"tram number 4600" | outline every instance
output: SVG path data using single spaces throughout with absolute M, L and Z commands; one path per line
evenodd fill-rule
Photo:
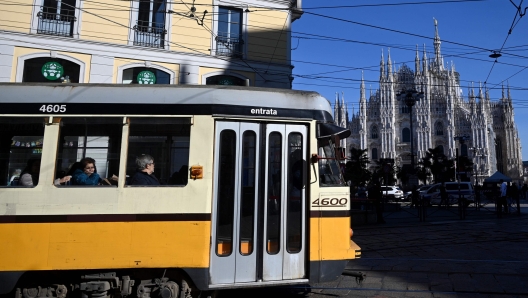
M 313 207 L 344 207 L 348 204 L 348 199 L 346 198 L 320 198 L 313 201 L 312 204 Z

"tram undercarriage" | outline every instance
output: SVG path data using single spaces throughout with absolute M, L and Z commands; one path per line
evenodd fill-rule
M 13 292 L 4 296 L 19 298 L 37 298 L 41 297 L 54 298 L 109 298 L 126 297 L 149 298 L 176 298 L 209 297 L 212 292 L 202 291 L 193 286 L 190 280 L 182 270 L 167 269 L 163 270 L 157 269 L 146 269 L 142 270 L 126 270 L 102 273 L 71 271 L 60 271 L 28 272 L 22 275 Z M 149 278 L 146 276 L 154 276 Z

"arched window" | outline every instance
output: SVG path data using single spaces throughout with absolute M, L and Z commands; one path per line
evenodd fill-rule
M 401 108 L 401 112 L 402 114 L 406 114 L 410 113 L 410 108 L 406 105 L 402 105 Z
M 410 129 L 408 128 L 404 128 L 402 131 L 402 142 L 410 142 Z
M 24 60 L 23 75 L 22 82 L 56 83 L 64 82 L 79 83 L 79 79 L 81 66 L 78 64 L 68 60 L 59 58 L 43 57 L 35 58 Z
M 378 137 L 378 130 L 376 126 L 373 126 L 371 130 L 371 139 L 377 139 Z
M 440 153 L 445 154 L 443 145 L 438 145 L 437 147 Z
M 206 85 L 226 85 L 245 86 L 247 82 L 243 79 L 234 76 L 228 75 L 214 75 L 216 76 L 211 76 L 206 78 Z
M 170 84 L 171 78 L 170 74 L 161 70 L 155 68 L 139 67 L 134 67 L 123 70 L 122 81 L 123 84 Z
M 377 160 L 378 158 L 378 152 L 377 148 L 372 148 L 371 153 L 371 157 L 373 160 Z
M 435 134 L 438 136 L 442 136 L 443 134 L 443 124 L 441 122 L 437 122 L 439 123 L 436 123 L 435 128 Z

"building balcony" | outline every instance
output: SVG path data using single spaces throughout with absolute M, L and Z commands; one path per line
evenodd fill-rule
M 244 41 L 240 38 L 231 38 L 227 37 L 217 36 L 215 40 L 216 40 L 216 55 L 219 56 L 237 57 L 239 58 L 243 57 L 243 47 Z
M 155 23 L 144 21 L 140 21 L 133 27 L 134 33 L 134 39 L 133 44 L 139 46 L 158 48 L 165 48 L 165 36 L 167 32 L 165 28 L 163 23 Z
M 74 26 L 76 19 L 75 14 L 75 10 L 71 10 L 61 9 L 59 14 L 55 8 L 41 7 L 41 10 L 37 14 L 38 21 L 37 34 L 53 35 L 58 36 L 64 36 L 73 37 L 74 30 Z

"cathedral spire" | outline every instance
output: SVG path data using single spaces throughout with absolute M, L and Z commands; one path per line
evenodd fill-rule
M 436 66 L 441 70 L 443 70 L 443 60 L 441 56 L 440 46 L 441 44 L 440 38 L 438 32 L 438 24 L 437 20 L 433 18 L 434 19 L 435 29 L 434 45 L 435 51 L 435 58 Z
M 485 97 L 483 97 L 482 88 L 482 84 L 483 83 L 479 82 L 479 92 L 478 97 L 481 99 Z
M 383 48 L 381 51 L 380 71 L 380 79 L 383 79 L 384 77 L 385 66 L 384 63 L 384 59 Z
M 422 69 L 424 73 L 427 71 L 427 67 L 428 67 L 427 63 L 426 48 L 425 44 L 423 44 L 423 50 L 422 65 L 423 63 Z
M 334 121 L 337 123 L 339 123 L 339 94 L 340 93 L 336 92 L 336 96 L 334 104 Z
M 362 70 L 361 84 L 360 87 L 360 102 L 362 102 L 366 101 L 365 92 L 364 75 Z
M 502 97 L 500 98 L 505 98 L 505 97 L 504 82 L 503 84 L 502 82 Z
M 390 48 L 388 49 L 388 53 L 387 70 L 387 77 L 390 78 L 392 74 L 392 63 L 390 53 Z
M 508 96 L 508 98 L 511 102 L 511 96 L 510 89 L 509 80 L 507 83 L 508 86 L 507 90 Z
M 420 60 L 419 56 L 418 45 L 416 45 L 416 49 L 415 62 L 415 72 L 416 74 L 420 73 Z
M 345 103 L 344 94 L 344 92 L 342 92 L 341 105 L 341 112 L 340 110 L 341 118 L 341 126 L 343 127 L 347 127 L 348 117 L 348 111 L 347 107 Z

